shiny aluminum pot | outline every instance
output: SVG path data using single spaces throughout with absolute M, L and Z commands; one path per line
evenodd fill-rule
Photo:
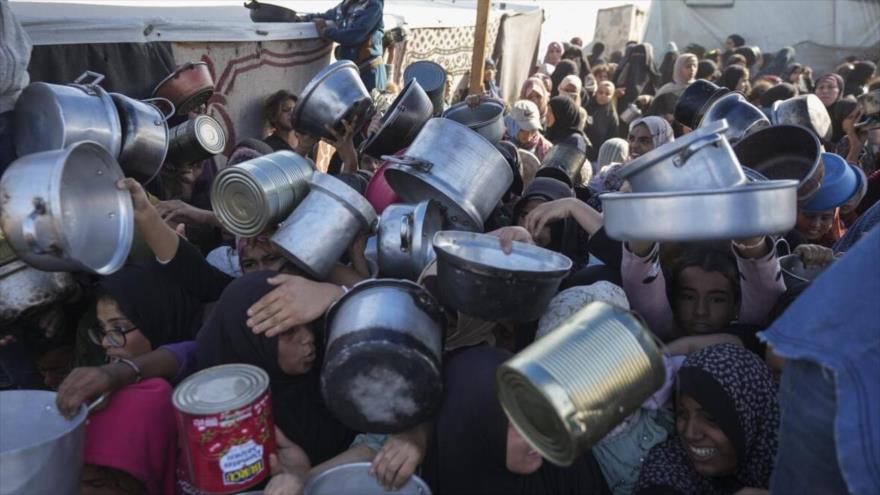
M 321 390 L 327 406 L 341 421 L 354 430 L 381 433 L 396 433 L 404 431 L 430 418 L 438 407 L 442 396 L 441 356 L 443 348 L 445 321 L 440 304 L 421 286 L 406 280 L 376 279 L 359 283 L 331 307 L 327 314 L 325 356 L 321 374 Z
M 300 99 L 296 106 L 291 120 L 295 130 L 319 138 L 333 139 L 326 127 L 332 128 L 342 135 L 342 120 L 346 120 L 355 127 L 355 132 L 359 132 L 369 121 L 375 110 L 372 100 L 362 81 L 357 67 L 352 61 L 340 60 L 326 67 L 313 77 L 301 94 Z
M 529 346 L 499 367 L 496 379 L 499 400 L 510 421 L 527 442 L 545 458 L 560 466 L 570 466 L 578 456 L 601 440 L 616 426 L 636 410 L 664 384 L 665 367 L 656 341 L 641 319 L 634 313 L 598 300 L 587 305 L 573 314 L 547 335 Z
M 377 239 L 378 249 L 378 261 L 382 277 L 417 280 L 426 265 L 435 258 L 432 241 L 435 234 L 443 228 L 443 218 L 439 203 L 429 200 L 415 205 L 398 204 L 389 206 L 382 214 L 379 223 Z
M 309 479 L 303 491 L 304 495 L 431 495 L 431 491 L 426 482 L 416 475 L 411 476 L 402 486 L 394 490 L 388 491 L 380 484 L 375 476 L 370 474 L 371 463 L 362 462 L 338 465 Z
M 212 183 L 211 200 L 212 208 L 220 221 L 229 232 L 242 237 L 253 237 L 262 233 L 289 215 L 293 210 L 309 193 L 309 182 L 315 170 L 314 162 L 291 151 L 279 151 L 274 153 L 243 162 L 221 170 Z
M 760 109 L 751 104 L 739 93 L 728 93 L 711 104 L 701 122 L 700 127 L 704 127 L 721 120 L 726 120 L 728 124 L 728 129 L 722 133 L 731 145 L 734 144 L 753 132 L 770 126 L 770 121 Z
M 482 231 L 484 222 L 496 207 L 503 196 L 513 182 L 513 173 L 509 164 L 500 152 L 486 139 L 467 127 L 449 119 L 435 118 L 427 122 L 418 136 L 402 157 L 386 156 L 382 158 L 391 163 L 385 174 L 386 179 L 400 198 L 409 203 L 415 203 L 432 198 L 441 204 L 448 222 L 459 230 Z
M 213 156 L 222 153 L 226 145 L 226 134 L 221 124 L 215 119 L 207 115 L 199 115 L 170 129 L 167 161 L 180 165 L 200 162 Z
M 75 284 L 72 274 L 65 272 L 44 272 L 31 267 L 19 260 L 14 260 L 0 266 L 0 326 L 10 324 L 31 310 L 47 306 L 67 298 L 75 291 Z
M 386 113 L 382 116 L 379 129 L 362 144 L 361 152 L 378 159 L 383 155 L 394 154 L 410 145 L 427 121 L 432 117 L 434 109 L 430 99 L 416 80 L 411 80 L 394 100 Z
M 831 118 L 826 107 L 815 94 L 806 94 L 775 102 L 772 108 L 772 121 L 774 125 L 796 125 L 805 127 L 814 133 L 820 139 L 826 142 L 831 141 L 833 130 Z
M 69 85 L 60 85 L 37 82 L 26 87 L 16 102 L 15 113 L 15 141 L 17 156 L 22 157 L 35 152 L 63 149 L 79 141 L 94 141 L 106 148 L 115 159 L 119 156 L 122 146 L 122 129 L 118 113 L 110 95 L 98 85 L 105 76 L 87 71 Z M 89 77 L 94 79 L 90 82 L 86 82 Z
M 427 60 L 421 60 L 409 64 L 404 71 L 403 77 L 405 84 L 414 79 L 419 83 L 429 97 L 433 105 L 434 109 L 433 115 L 440 115 L 443 110 L 445 95 L 448 83 L 446 70 L 439 64 L 435 62 Z
M 504 137 L 505 126 L 503 117 L 505 106 L 503 100 L 491 99 L 484 99 L 474 108 L 470 107 L 466 101 L 453 105 L 443 112 L 442 117 L 464 124 L 484 137 L 493 144 L 499 142 Z
M 169 142 L 169 130 L 166 122 L 174 113 L 174 106 L 169 100 L 162 98 L 155 98 L 139 101 L 118 93 L 110 93 L 119 115 L 122 124 L 123 138 L 119 161 L 126 175 L 135 179 L 145 185 L 152 181 L 159 172 L 167 154 Z M 164 115 L 157 107 L 150 104 L 152 102 L 163 102 L 170 107 L 170 115 Z
M 584 167 L 587 162 L 587 152 L 572 144 L 561 142 L 551 148 L 544 158 L 540 169 L 536 172 L 536 177 L 548 177 L 555 178 L 567 183 L 572 187 L 586 185 L 589 181 L 592 175 L 592 169 L 587 165 L 590 170 L 589 176 L 585 180 L 582 174 Z
M 0 495 L 21 495 L 44 494 L 75 495 L 80 493 L 87 415 L 102 399 L 88 406 L 83 405 L 75 416 L 69 420 L 61 416 L 56 406 L 56 392 L 28 390 L 0 391 Z
M 700 128 L 674 141 L 665 144 L 641 156 L 620 168 L 618 173 L 620 177 L 629 181 L 634 192 L 645 193 L 718 189 L 744 184 L 747 180 L 740 164 L 723 134 L 728 128 L 727 121 L 721 120 Z
M 310 183 L 310 192 L 282 224 L 270 240 L 293 263 L 300 269 L 315 279 L 324 280 L 341 256 L 360 232 L 371 230 L 377 219 L 377 215 L 368 201 L 349 186 L 338 179 L 324 173 L 314 173 Z
M 19 258 L 35 268 L 46 271 L 84 271 L 105 275 L 113 273 L 123 265 L 131 247 L 134 228 L 132 201 L 127 191 L 118 189 L 116 183 L 125 176 L 116 161 L 100 144 L 92 142 L 78 142 L 63 150 L 46 151 L 25 156 L 12 163 L 0 180 L 0 225 L 9 243 Z
M 433 243 L 437 258 L 437 269 L 439 288 L 438 296 L 444 304 L 462 313 L 487 321 L 501 321 L 524 322 L 538 320 L 556 293 L 562 280 L 570 271 L 572 263 L 568 257 L 543 248 L 513 241 L 512 253 L 506 254 L 502 251 L 499 238 L 490 235 L 455 231 L 441 231 L 435 235 Z

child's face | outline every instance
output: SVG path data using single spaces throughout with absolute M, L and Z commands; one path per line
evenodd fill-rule
M 733 287 L 729 280 L 719 272 L 713 271 L 707 271 L 697 266 L 692 266 L 684 269 L 679 277 L 674 296 L 674 308 L 676 321 L 682 330 L 688 335 L 693 335 L 717 333 L 725 330 L 736 317 L 736 300 Z

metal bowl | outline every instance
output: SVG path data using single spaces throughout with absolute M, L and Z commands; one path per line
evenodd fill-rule
M 765 182 L 756 182 L 725 189 L 681 192 L 641 193 L 609 193 L 601 195 L 604 217 L 604 227 L 609 237 L 623 241 L 693 241 L 749 238 L 760 235 L 785 233 L 795 226 L 797 211 L 797 182 L 789 180 L 772 180 Z
M 790 254 L 779 258 L 779 261 L 787 288 L 791 288 L 798 285 L 808 284 L 817 278 L 828 266 L 818 267 L 806 267 L 798 254 Z
M 728 128 L 723 134 L 731 145 L 748 135 L 760 129 L 770 126 L 770 121 L 760 109 L 751 104 L 739 93 L 728 93 L 712 103 L 701 122 L 699 127 L 704 127 L 715 121 L 727 120 Z
M 384 155 L 393 154 L 409 146 L 418 134 L 426 122 L 432 117 L 434 110 L 430 99 L 415 79 L 408 81 L 405 87 L 392 103 L 387 112 L 382 116 L 380 128 L 366 140 L 360 148 L 362 152 L 377 159 Z
M 304 489 L 304 495 L 431 495 L 430 487 L 421 479 L 414 474 L 399 490 L 387 491 L 380 485 L 375 477 L 369 474 L 371 463 L 363 462 L 346 464 L 334 467 L 310 479 Z
M 455 231 L 440 231 L 434 237 L 433 244 L 438 260 L 439 297 L 444 304 L 465 314 L 489 321 L 505 320 L 522 322 L 538 320 L 557 291 L 562 280 L 570 271 L 572 263 L 568 257 L 546 249 L 524 243 L 514 242 L 512 252 L 507 255 L 501 250 L 499 238 L 490 235 Z
M 359 132 L 369 121 L 375 109 L 371 98 L 362 81 L 357 67 L 352 61 L 340 60 L 326 67 L 313 77 L 304 90 L 291 119 L 295 130 L 320 138 L 333 139 L 326 127 L 330 127 L 340 134 L 344 131 L 341 121 L 346 120 L 354 127 L 355 132 Z
M 730 92 L 727 88 L 721 87 L 707 80 L 700 79 L 690 84 L 685 90 L 679 98 L 674 109 L 674 119 L 683 125 L 693 129 L 697 128 L 701 122 L 705 113 L 713 102 L 722 96 Z

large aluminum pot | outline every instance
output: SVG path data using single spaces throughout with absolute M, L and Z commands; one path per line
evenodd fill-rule
M 499 239 L 491 235 L 454 231 L 441 231 L 435 235 L 433 242 L 437 258 L 439 296 L 444 304 L 462 313 L 488 321 L 506 320 L 516 322 L 534 321 L 540 317 L 557 291 L 562 280 L 570 271 L 572 263 L 568 257 L 543 248 L 514 241 L 511 254 L 506 254 L 502 251 Z
M 588 166 L 590 173 L 585 182 L 583 175 L 584 166 L 587 162 L 587 155 L 585 150 L 571 143 L 562 142 L 553 146 L 545 156 L 540 169 L 536 172 L 536 177 L 548 177 L 557 179 L 568 184 L 572 187 L 586 185 L 592 175 L 592 169 Z
M 663 145 L 641 156 L 620 168 L 618 173 L 620 177 L 629 181 L 634 192 L 643 193 L 704 190 L 731 187 L 744 184 L 747 180 L 740 164 L 723 134 L 728 128 L 727 121 L 721 120 L 700 128 L 672 142 Z
M 110 95 L 98 85 L 105 76 L 91 72 L 86 72 L 69 85 L 60 85 L 37 82 L 26 87 L 16 102 L 15 113 L 15 142 L 17 155 L 21 157 L 36 152 L 63 149 L 79 141 L 94 141 L 105 147 L 115 159 L 119 156 L 122 145 L 122 129 L 118 113 Z M 86 82 L 89 77 L 95 78 L 90 82 Z
M 423 270 L 435 257 L 432 241 L 435 234 L 443 228 L 443 218 L 439 203 L 429 200 L 416 205 L 398 204 L 387 207 L 380 218 L 377 239 L 379 268 L 382 277 L 417 280 Z
M 99 144 L 92 142 L 79 142 L 63 150 L 46 151 L 25 156 L 12 163 L 0 180 L 0 225 L 17 256 L 30 265 L 43 271 L 84 271 L 105 275 L 113 273 L 124 264 L 131 246 L 134 227 L 132 202 L 128 192 L 117 188 L 116 182 L 125 177 L 116 160 Z
M 775 102 L 772 108 L 772 121 L 774 125 L 799 125 L 811 130 L 820 139 L 826 142 L 831 141 L 833 130 L 831 118 L 826 107 L 815 94 L 806 94 Z
M 180 165 L 199 162 L 218 154 L 222 153 L 226 145 L 226 134 L 221 124 L 215 119 L 207 115 L 199 115 L 194 118 L 178 125 L 171 129 L 169 137 L 169 146 L 167 155 L 168 161 Z
M 61 416 L 55 405 L 56 392 L 30 390 L 0 391 L 0 495 L 21 495 L 44 494 L 79 495 L 83 462 L 86 418 L 90 409 L 99 403 L 100 399 L 88 407 L 82 405 L 76 415 L 69 420 Z
M 294 209 L 309 193 L 309 182 L 315 170 L 314 162 L 291 151 L 279 151 L 222 169 L 214 180 L 211 193 L 212 208 L 220 221 L 229 232 L 242 237 L 253 237 L 262 233 L 289 215 Z
M 156 98 L 140 101 L 118 93 L 110 93 L 119 115 L 122 124 L 123 134 L 122 148 L 119 157 L 119 162 L 127 176 L 134 178 L 145 185 L 152 181 L 159 172 L 167 154 L 169 142 L 169 130 L 166 122 L 174 113 L 174 106 L 170 101 L 163 98 Z M 165 115 L 156 107 L 149 103 L 154 102 L 163 102 L 170 107 L 170 115 Z
M 609 237 L 623 241 L 692 241 L 738 239 L 763 235 L 785 233 L 795 226 L 797 212 L 797 182 L 788 180 L 773 180 L 762 182 L 752 182 L 739 186 L 724 189 L 697 191 L 646 193 L 608 193 L 601 195 L 604 219 L 604 227 Z
M 321 280 L 325 279 L 337 261 L 360 232 L 371 230 L 377 219 L 375 211 L 367 200 L 345 183 L 327 174 L 314 173 L 310 183 L 310 192 L 282 224 L 270 240 L 293 264 L 312 277 Z
M 394 433 L 404 431 L 430 418 L 439 405 L 442 394 L 441 356 L 443 348 L 445 321 L 440 304 L 422 287 L 413 282 L 403 280 L 375 279 L 358 284 L 329 309 L 327 319 L 325 356 L 321 376 L 321 389 L 328 408 L 344 423 L 355 430 L 382 433 Z
M 213 94 L 215 89 L 213 78 L 206 62 L 189 62 L 182 65 L 158 83 L 153 91 L 153 96 L 170 100 L 176 109 L 178 115 L 185 115 L 208 101 Z
M 636 314 L 598 300 L 589 304 L 572 315 L 549 334 L 534 343 L 500 366 L 496 375 L 499 400 L 510 421 L 528 443 L 545 458 L 560 466 L 569 466 L 583 452 L 596 444 L 662 386 L 665 379 L 665 369 L 657 343 L 643 322 Z
M 360 148 L 362 152 L 377 159 L 384 155 L 393 154 L 409 146 L 421 130 L 425 123 L 432 117 L 434 109 L 428 96 L 416 80 L 411 80 L 406 85 L 402 92 L 398 95 L 380 121 L 380 128 L 365 141 Z
M 507 161 L 494 145 L 477 133 L 465 126 L 449 119 L 435 118 L 427 122 L 413 143 L 402 157 L 386 156 L 382 158 L 392 163 L 384 174 L 389 183 L 400 198 L 409 203 L 415 203 L 428 199 L 434 199 L 440 203 L 450 224 L 459 230 L 482 231 L 484 222 L 490 215 L 513 182 L 513 173 Z
M 443 112 L 442 117 L 450 119 L 465 125 L 477 132 L 493 144 L 499 142 L 504 137 L 505 125 L 503 117 L 505 108 L 504 101 L 495 99 L 484 99 L 475 107 L 471 107 L 466 101 L 453 105 Z
M 431 495 L 431 491 L 426 482 L 416 475 L 411 476 L 405 484 L 394 490 L 388 491 L 380 484 L 375 476 L 370 474 L 371 463 L 362 462 L 339 465 L 323 472 L 316 476 L 309 479 L 304 489 L 304 495 Z
M 770 126 L 770 121 L 760 109 L 751 104 L 739 93 L 728 93 L 712 103 L 701 122 L 700 127 L 705 127 L 711 123 L 726 120 L 728 127 L 723 134 L 731 145 L 739 141 L 748 135 L 756 131 Z
M 44 307 L 67 298 L 75 291 L 75 284 L 72 274 L 65 272 L 44 272 L 31 267 L 19 260 L 14 260 L 0 266 L 0 326 L 8 325 L 30 311 L 35 309 Z
M 347 60 L 340 60 L 326 67 L 314 76 L 303 91 L 295 109 L 291 120 L 295 130 L 315 137 L 333 139 L 326 127 L 334 129 L 341 135 L 343 131 L 342 121 L 347 120 L 354 128 L 357 133 L 368 123 L 375 109 L 372 100 L 361 79 L 357 65 Z

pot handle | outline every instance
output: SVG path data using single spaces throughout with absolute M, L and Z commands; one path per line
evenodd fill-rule
M 673 164 L 677 167 L 683 167 L 689 159 L 698 151 L 704 147 L 707 146 L 713 145 L 719 142 L 724 138 L 722 134 L 713 134 L 692 143 L 673 158 Z
M 409 252 L 412 244 L 413 226 L 413 219 L 412 214 L 408 214 L 401 217 L 400 234 L 400 243 L 401 251 L 405 252 Z
M 387 155 L 384 155 L 380 158 L 385 161 L 414 168 L 427 173 L 433 168 L 433 163 L 423 160 L 407 156 L 399 157 Z
M 91 413 L 94 409 L 104 403 L 108 398 L 111 393 L 107 392 L 102 394 L 94 401 L 86 406 L 86 411 L 87 415 Z
M 105 79 L 105 76 L 99 73 L 87 70 L 74 80 L 73 84 L 93 85 L 97 85 Z M 94 80 L 90 82 L 85 81 L 90 77 L 94 78 Z
M 49 252 L 41 247 L 37 241 L 36 222 L 37 218 L 46 213 L 46 205 L 42 198 L 38 197 L 33 199 L 34 210 L 28 216 L 23 219 L 21 226 L 21 233 L 28 246 L 33 253 L 40 255 L 50 254 Z
M 147 103 L 158 102 L 162 102 L 168 105 L 170 109 L 170 113 L 163 115 L 163 120 L 155 121 L 155 125 L 160 125 L 168 120 L 175 115 L 176 109 L 174 104 L 169 100 L 165 98 L 161 97 L 154 97 L 152 98 L 148 98 L 140 101 Z M 158 105 L 152 105 L 158 107 L 159 109 Z

